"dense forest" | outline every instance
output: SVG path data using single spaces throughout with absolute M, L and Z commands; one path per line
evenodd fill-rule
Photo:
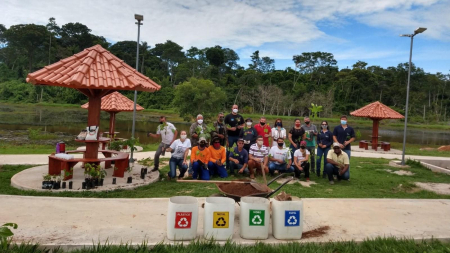
M 251 57 L 251 64 L 242 67 L 238 64 L 239 56 L 233 49 L 216 46 L 205 48 L 193 47 L 186 49 L 171 40 L 151 46 L 144 42 L 140 43 L 139 70 L 162 86 L 161 91 L 154 93 L 139 92 L 138 103 L 146 108 L 162 109 L 175 108 L 186 116 L 191 107 L 193 114 L 213 108 L 227 111 L 233 103 L 239 104 L 241 112 L 261 114 L 303 116 L 310 113 L 311 103 L 322 106 L 323 110 L 319 115 L 327 117 L 338 114 L 346 114 L 367 104 L 378 100 L 403 114 L 405 107 L 408 63 L 400 63 L 396 66 L 385 68 L 377 66 L 369 66 L 367 62 L 358 61 L 351 68 L 339 69 L 332 53 L 324 52 L 300 52 L 292 58 L 296 68 L 275 69 L 274 59 L 261 55 L 256 50 Z M 24 24 L 14 25 L 8 28 L 0 23 L 0 101 L 35 103 L 45 102 L 54 103 L 83 104 L 88 99 L 76 90 L 59 87 L 35 86 L 25 82 L 26 74 L 79 52 L 98 43 L 134 68 L 136 60 L 136 41 L 120 41 L 112 45 L 102 36 L 94 35 L 86 25 L 79 23 L 69 23 L 59 26 L 54 18 L 50 18 L 47 25 Z M 415 122 L 435 122 L 447 120 L 447 113 L 450 108 L 450 90 L 446 87 L 450 82 L 450 75 L 441 73 L 432 74 L 413 64 L 411 69 L 410 114 Z M 188 105 L 180 106 L 186 99 L 186 94 L 197 97 Z M 121 92 L 132 99 L 133 92 Z M 211 96 L 211 102 L 204 101 Z

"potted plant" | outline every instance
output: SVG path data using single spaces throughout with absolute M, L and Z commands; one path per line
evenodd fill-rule
M 123 142 L 121 141 L 113 141 L 109 143 L 109 150 L 121 151 L 122 149 Z
M 92 182 L 91 173 L 92 175 L 91 171 L 94 170 L 93 166 L 91 164 L 87 163 L 85 165 L 85 169 L 84 173 L 85 177 L 85 189 L 89 190 L 90 189 L 91 189 L 92 187 L 91 180 Z
M 100 169 L 99 172 L 99 186 L 103 186 L 104 180 L 105 176 L 106 178 L 107 173 L 105 169 Z
M 53 189 L 55 189 L 56 190 L 61 188 L 61 176 L 59 175 L 54 175 L 52 176 L 53 182 Z
M 73 175 L 73 167 L 71 168 L 67 171 L 64 171 L 64 180 L 67 180 L 65 179 Z M 71 181 L 69 181 L 69 189 L 72 189 L 73 185 L 73 182 Z M 65 188 L 65 186 L 66 182 L 63 182 L 63 188 Z
M 47 174 L 43 176 L 42 189 L 51 189 L 53 187 L 53 183 L 51 181 L 51 175 L 49 174 Z
M 132 175 L 133 167 L 129 167 L 126 169 L 128 174 L 127 182 L 128 184 L 132 183 Z

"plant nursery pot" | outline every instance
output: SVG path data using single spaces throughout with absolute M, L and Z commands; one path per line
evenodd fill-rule
M 115 164 L 115 163 L 114 159 L 112 162 L 111 160 L 111 164 Z
M 147 174 L 148 174 L 148 168 L 144 168 L 144 173 Z
M 144 169 L 141 169 L 140 179 L 141 177 L 141 179 L 145 179 L 145 174 L 146 176 Z
M 53 185 L 53 189 L 58 190 L 56 189 L 60 189 L 60 182 L 54 182 Z
M 73 181 L 69 181 L 69 189 L 72 189 L 73 185 Z
M 96 188 L 96 184 L 95 180 L 91 180 L 91 188 L 94 189 Z
M 112 183 L 112 184 L 116 184 L 116 178 L 113 178 Z
M 82 182 L 82 189 L 86 189 L 86 182 Z
M 103 186 L 104 180 L 105 179 L 100 179 L 99 182 L 99 186 Z
M 93 180 L 94 186 L 99 186 L 99 180 L 100 179 L 96 178 Z
M 62 182 L 62 189 L 65 189 L 66 187 L 66 182 Z
M 128 177 L 127 180 L 128 185 L 129 184 L 132 183 L 132 177 Z

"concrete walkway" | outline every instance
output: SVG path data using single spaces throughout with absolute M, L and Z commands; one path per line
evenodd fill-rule
M 49 247 L 61 245 L 65 249 L 79 248 L 83 246 L 92 246 L 93 242 L 110 243 L 114 244 L 127 243 L 139 244 L 146 240 L 150 246 L 161 242 L 170 243 L 166 237 L 168 204 L 168 198 L 152 199 L 110 199 L 76 198 L 38 197 L 0 195 L 0 223 L 13 222 L 18 224 L 19 228 L 15 230 L 14 241 L 19 242 L 38 242 L 43 246 Z M 304 239 L 299 242 L 357 241 L 382 236 L 392 236 L 400 238 L 428 239 L 433 238 L 443 240 L 450 240 L 450 200 L 371 199 L 304 199 L 304 210 L 303 214 L 304 232 L 324 226 L 330 226 L 328 233 L 322 236 Z M 235 229 L 233 240 L 238 243 L 246 244 L 256 242 L 242 239 L 239 235 L 239 219 L 240 207 L 235 203 L 236 216 L 235 221 Z M 204 210 L 201 206 L 205 198 L 199 198 L 198 237 L 203 234 L 203 226 Z M 270 233 L 269 239 L 262 241 L 266 243 L 287 242 L 274 239 Z
M 41 155 L 31 155 L 26 154 L 22 155 L 0 155 L 0 164 L 12 164 L 10 165 L 18 164 L 35 165 L 48 164 L 48 155 L 43 154 Z M 352 146 L 352 157 L 378 158 L 393 159 L 401 159 L 401 155 L 395 154 L 390 154 L 383 152 L 378 153 L 374 152 L 365 152 L 365 150 L 361 149 L 357 146 Z M 450 161 L 450 157 L 421 156 L 415 155 L 406 155 L 405 157 L 406 159 L 419 160 L 423 159 L 430 160 L 446 160 Z M 154 157 L 155 151 L 149 151 L 147 152 L 140 152 L 134 153 L 134 158 L 138 160 L 149 158 L 153 159 Z M 166 152 L 165 156 L 161 156 L 161 158 L 170 158 L 171 154 L 170 152 Z M 80 157 L 82 155 L 74 155 Z

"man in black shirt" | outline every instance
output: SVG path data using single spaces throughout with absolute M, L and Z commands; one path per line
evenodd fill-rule
M 333 141 L 339 143 L 342 150 L 343 151 L 348 155 L 349 160 L 350 160 L 351 154 L 351 144 L 355 139 L 355 133 L 353 128 L 347 125 L 347 116 L 343 115 L 340 119 L 340 125 L 335 127 L 333 133 Z M 350 167 L 349 165 L 348 171 L 350 171 Z
M 226 126 L 224 123 L 224 115 L 221 111 L 218 115 L 218 119 L 217 121 L 213 123 L 215 130 L 211 132 L 211 139 L 218 138 L 220 142 L 220 145 L 226 147 L 227 140 L 228 136 L 227 133 Z
M 238 106 L 233 104 L 232 108 L 232 112 L 225 117 L 225 124 L 227 131 L 227 145 L 230 149 L 236 143 L 237 145 L 237 140 L 239 139 L 239 135 L 241 130 L 242 129 L 244 124 L 244 120 L 242 116 L 238 113 Z M 228 169 L 229 167 L 229 152 L 227 147 L 227 162 L 226 160 L 226 163 Z

